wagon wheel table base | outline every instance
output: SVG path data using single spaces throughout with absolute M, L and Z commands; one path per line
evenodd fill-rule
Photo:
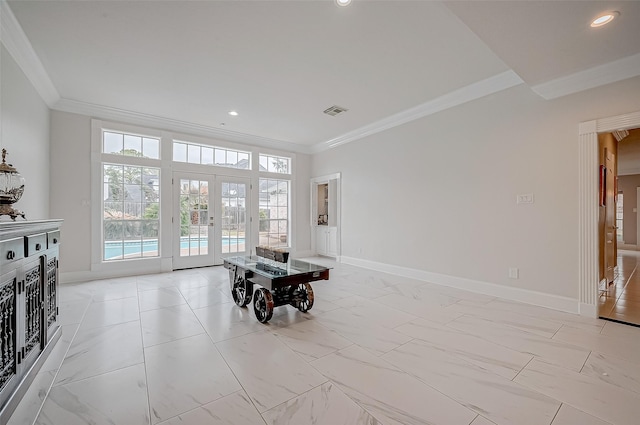
M 260 257 L 242 256 L 224 258 L 224 267 L 229 270 L 230 284 L 230 291 L 235 303 L 241 307 L 247 306 L 253 297 L 254 311 L 257 319 L 263 323 L 267 323 L 272 317 L 274 307 L 290 305 L 302 312 L 308 312 L 314 305 L 314 293 L 310 282 L 329 279 L 329 268 L 298 260 L 292 260 L 288 263 L 277 263 L 266 261 Z M 254 285 L 260 285 L 258 289 L 254 291 Z

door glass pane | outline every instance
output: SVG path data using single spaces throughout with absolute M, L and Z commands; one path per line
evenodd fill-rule
M 199 247 L 200 251 L 200 255 L 207 255 L 208 253 L 208 226 L 201 226 L 200 229 Z
M 623 204 L 624 200 L 622 192 L 619 191 L 616 204 L 616 225 L 617 241 L 620 243 L 624 243 L 623 236 Z
M 222 253 L 240 253 L 245 251 L 246 213 L 246 185 L 241 183 L 236 183 L 222 182 L 222 188 L 221 192 L 222 202 L 222 209 L 221 213 L 222 221 Z
M 209 253 L 208 248 L 208 224 L 209 220 L 208 211 L 209 190 L 207 181 L 184 179 L 180 179 L 180 257 L 206 255 Z

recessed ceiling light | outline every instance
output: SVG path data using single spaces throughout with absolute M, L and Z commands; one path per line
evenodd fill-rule
M 229 111 L 228 114 L 232 116 L 238 116 L 238 112 L 233 110 L 231 111 Z
M 351 2 L 351 0 L 336 0 L 336 4 L 339 6 L 343 7 L 348 6 Z
M 592 27 L 599 27 L 607 24 L 614 20 L 618 15 L 619 17 L 619 12 L 615 11 L 611 11 L 613 12 L 607 12 L 602 14 L 592 21 L 590 25 Z

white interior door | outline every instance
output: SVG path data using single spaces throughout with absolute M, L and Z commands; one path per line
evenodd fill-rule
M 173 269 L 209 266 L 214 265 L 216 257 L 215 249 L 216 245 L 215 241 L 216 209 L 211 207 L 219 204 L 215 202 L 215 176 L 202 174 L 175 172 L 173 176 L 174 202 L 173 227 L 174 231 L 173 246 Z

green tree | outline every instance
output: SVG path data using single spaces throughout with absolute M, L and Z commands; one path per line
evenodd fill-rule
M 277 173 L 288 173 L 288 160 L 283 158 L 273 158 L 272 163 L 272 164 L 274 168 Z

